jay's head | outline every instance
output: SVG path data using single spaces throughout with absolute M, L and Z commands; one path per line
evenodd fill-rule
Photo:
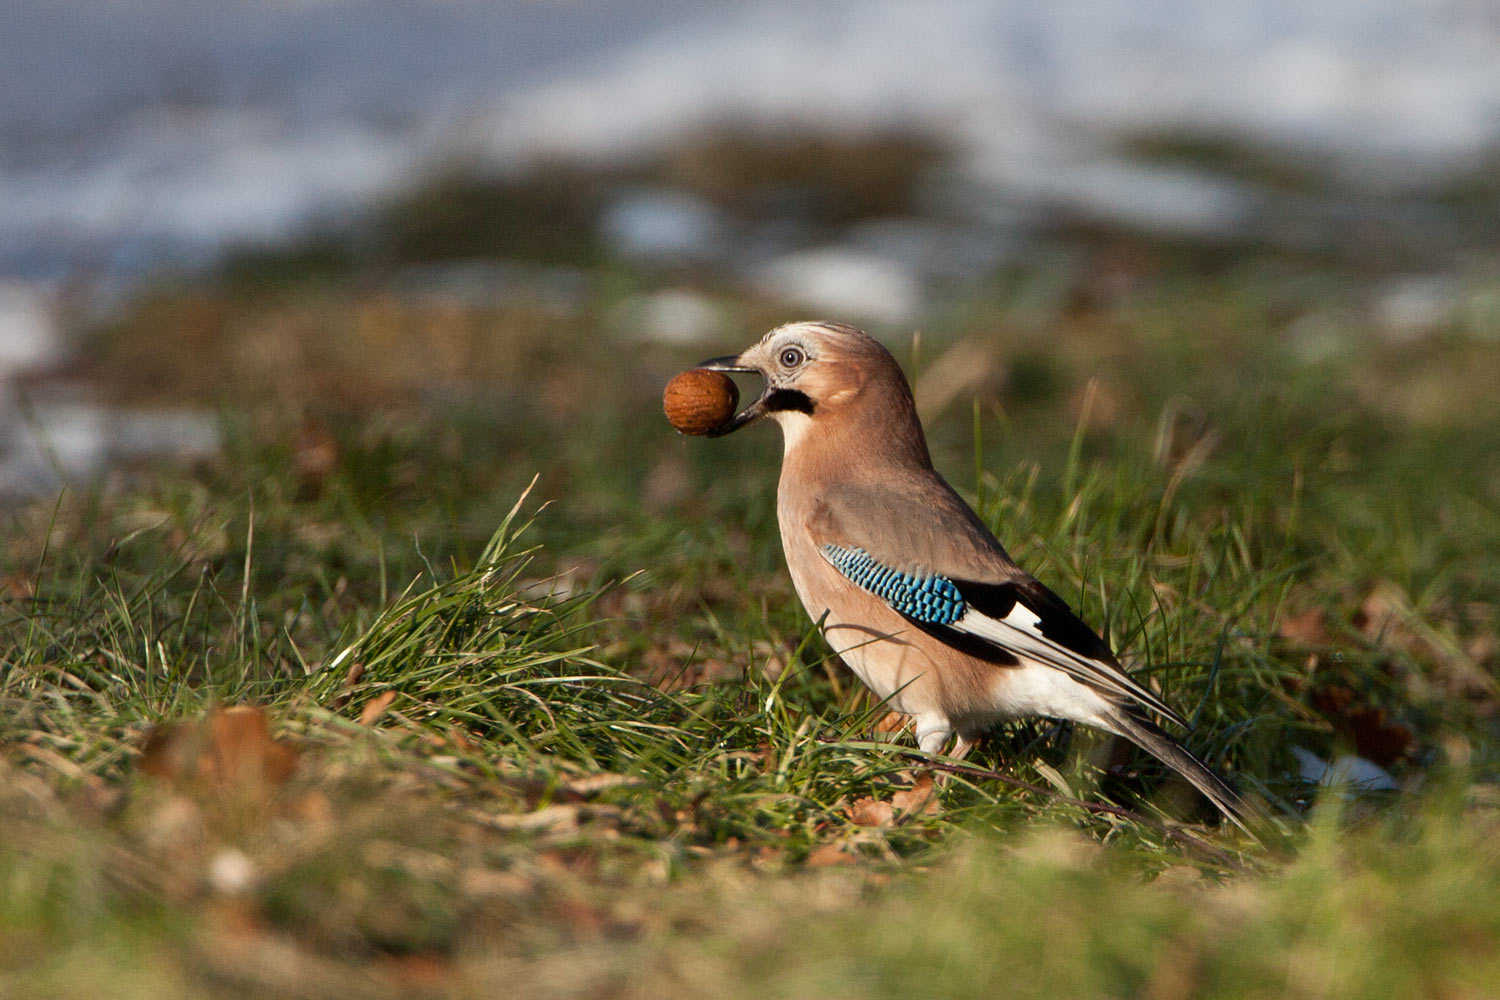
M 766 385 L 761 395 L 712 435 L 726 435 L 766 415 L 781 424 L 789 447 L 810 429 L 830 436 L 842 428 L 873 421 L 920 436 L 909 385 L 896 360 L 878 341 L 854 327 L 830 322 L 798 322 L 777 327 L 740 355 L 705 360 L 700 367 L 719 371 L 753 373 L 763 376 Z

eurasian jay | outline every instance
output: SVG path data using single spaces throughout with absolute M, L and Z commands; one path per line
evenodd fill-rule
M 1109 646 L 1054 593 L 1016 565 L 983 522 L 933 467 L 908 383 L 897 361 L 881 344 L 860 330 L 837 323 L 801 322 L 778 327 L 741 355 L 705 360 L 702 369 L 763 375 L 765 392 L 711 435 L 720 437 L 767 415 L 781 426 L 785 442 L 776 509 L 785 557 L 797 595 L 832 647 L 866 686 L 894 710 L 912 716 L 920 750 L 936 754 L 956 735 L 953 757 L 963 757 L 977 738 L 1002 720 L 1037 715 L 1079 722 L 1128 738 L 1177 771 L 1241 827 L 1249 815 L 1244 799 L 1146 715 L 1148 711 L 1182 727 L 1184 718 L 1122 669 Z

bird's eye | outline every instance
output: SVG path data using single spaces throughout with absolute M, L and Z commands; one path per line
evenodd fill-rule
M 780 364 L 785 368 L 790 369 L 795 368 L 802 364 L 805 360 L 805 354 L 800 348 L 794 347 L 788 347 L 782 351 L 779 357 Z

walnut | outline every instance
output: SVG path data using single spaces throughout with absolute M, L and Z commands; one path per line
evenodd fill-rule
M 663 408 L 665 414 L 674 427 L 682 433 L 699 436 L 706 435 L 725 424 L 734 416 L 739 400 L 737 387 L 731 379 L 720 372 L 703 369 L 693 369 L 678 374 L 669 381 L 663 393 Z

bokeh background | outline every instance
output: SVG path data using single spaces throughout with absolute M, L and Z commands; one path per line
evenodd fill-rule
M 1492 997 L 1500 975 L 1500 150 L 1500 7 L 1489 0 L 820 1 L 816 0 L 0 0 L 0 996 L 471 996 L 890 996 Z M 937 792 L 884 737 L 900 737 L 816 635 L 786 579 L 773 508 L 780 436 L 769 426 L 710 441 L 676 434 L 659 401 L 671 375 L 803 317 L 859 323 L 888 345 L 911 378 L 936 463 L 1026 568 L 1061 595 L 1195 726 L 1182 739 L 1285 825 L 1288 851 L 1269 851 L 1219 827 L 1153 763 L 1042 719 L 1001 726 Z
M 3 0 L 0 24 L 0 490 L 30 494 L 141 454 L 213 452 L 218 430 L 200 405 L 257 382 L 243 362 L 167 378 L 159 369 L 203 366 L 193 349 L 244 353 L 253 335 L 225 332 L 214 303 L 201 303 L 192 336 L 154 316 L 160 359 L 98 345 L 98 325 L 138 307 L 143 287 L 232 279 L 250 285 L 314 278 L 383 292 L 387 308 L 438 297 L 457 308 L 527 305 L 647 341 L 709 342 L 756 332 L 750 319 L 818 315 L 871 324 L 889 340 L 936 329 L 988 282 L 1030 275 L 1034 315 L 1127 294 L 1173 253 L 1211 264 L 1254 253 L 1316 261 L 1337 287 L 1317 308 L 1289 308 L 1287 348 L 1314 356 L 1337 353 L 1345 336 L 1411 339 L 1458 322 L 1492 337 L 1498 308 L 1492 251 L 1500 221 L 1500 13 L 1478 0 L 1061 3 L 631 2 L 404 3 L 393 0 L 145 0 L 108 4 Z M 94 409 L 102 397 L 130 396 L 150 410 L 126 416 Z M 308 356 L 279 358 L 316 383 Z

